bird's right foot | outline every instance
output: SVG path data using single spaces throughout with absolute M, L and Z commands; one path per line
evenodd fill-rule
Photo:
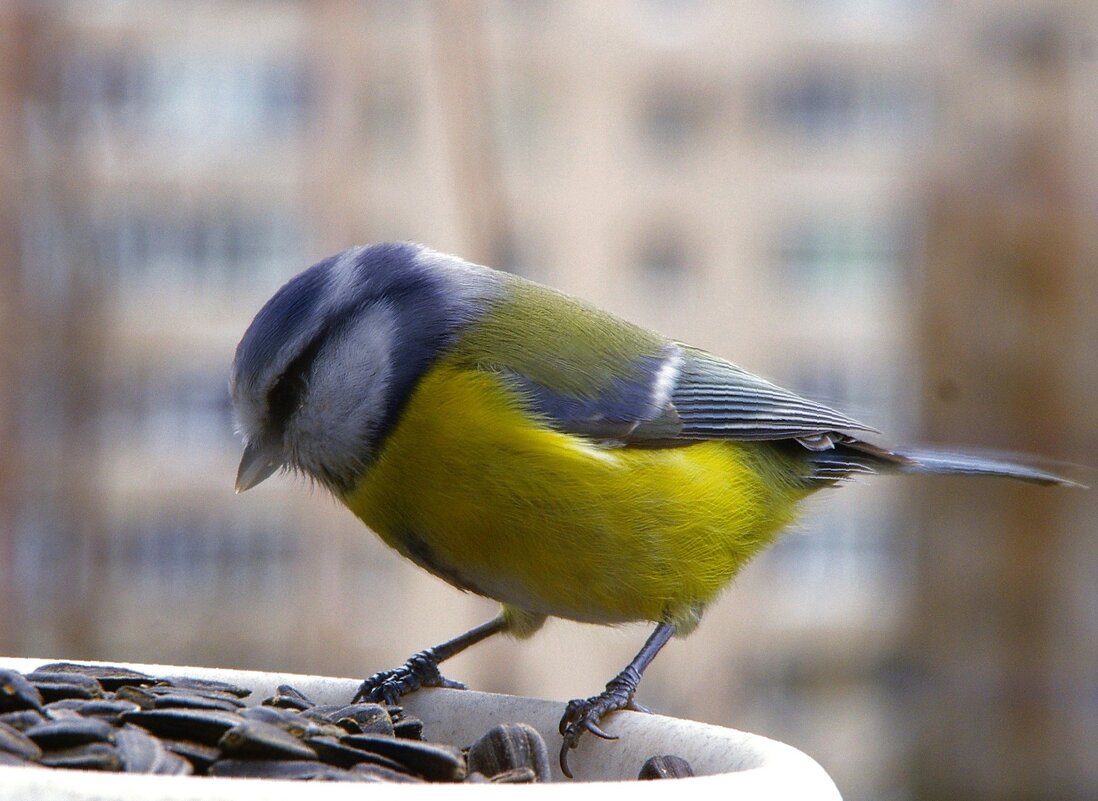
M 396 705 L 401 697 L 423 687 L 440 687 L 456 689 L 465 689 L 465 684 L 451 680 L 442 675 L 439 668 L 439 660 L 432 649 L 427 649 L 410 657 L 403 666 L 392 669 L 378 672 L 363 681 L 354 697 L 354 702 L 365 701 Z

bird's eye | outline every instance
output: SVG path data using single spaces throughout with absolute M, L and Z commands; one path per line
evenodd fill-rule
M 306 387 L 306 381 L 324 339 L 323 331 L 292 361 L 274 383 L 267 395 L 268 427 L 281 432 L 300 403 Z
M 299 402 L 302 388 L 300 377 L 288 377 L 289 373 L 285 373 L 276 380 L 267 396 L 268 416 L 268 425 L 278 430 L 283 428 Z

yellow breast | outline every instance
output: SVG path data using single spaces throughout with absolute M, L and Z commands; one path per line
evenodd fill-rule
M 517 397 L 492 374 L 443 363 L 423 378 L 375 463 L 343 500 L 350 509 L 397 551 L 454 584 L 525 610 L 589 622 L 674 619 L 686 626 L 750 557 L 764 547 L 793 516 L 794 502 L 807 493 L 797 482 L 797 460 L 764 444 L 709 442 L 674 448 L 609 448 L 547 428 L 523 410 Z

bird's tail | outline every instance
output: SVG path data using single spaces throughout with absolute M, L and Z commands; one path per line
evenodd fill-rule
M 923 447 L 887 449 L 851 438 L 827 450 L 813 451 L 810 456 L 816 480 L 835 481 L 861 473 L 949 474 L 1004 477 L 1038 484 L 1080 487 L 1087 486 L 1062 474 L 1070 466 L 1049 464 L 1030 456 L 973 451 L 954 451 Z

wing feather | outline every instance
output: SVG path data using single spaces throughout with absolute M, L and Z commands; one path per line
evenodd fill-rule
M 638 357 L 616 380 L 599 384 L 596 391 L 583 395 L 552 390 L 532 377 L 509 371 L 510 378 L 528 399 L 532 408 L 561 430 L 591 438 L 613 441 L 623 445 L 673 446 L 706 440 L 748 441 L 816 438 L 835 433 L 874 430 L 828 407 L 795 394 L 704 351 L 668 342 L 661 352 Z
M 800 396 L 704 351 L 683 346 L 685 357 L 677 385 L 671 395 L 671 401 L 682 423 L 681 437 L 687 439 L 775 440 L 804 438 L 849 431 L 869 431 L 873 429 L 824 405 Z

